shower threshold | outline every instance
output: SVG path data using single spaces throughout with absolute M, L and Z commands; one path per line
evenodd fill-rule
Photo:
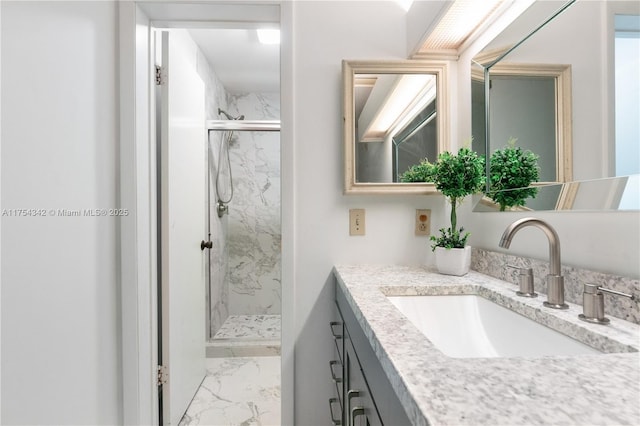
M 234 357 L 275 356 L 280 355 L 280 315 L 230 315 L 212 339 L 206 343 L 206 354 L 207 358 Z

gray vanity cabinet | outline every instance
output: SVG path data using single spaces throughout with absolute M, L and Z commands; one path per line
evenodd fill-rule
M 347 301 L 340 287 L 336 284 L 336 295 L 331 330 L 335 344 L 334 354 L 330 362 L 331 377 L 336 386 L 335 395 L 330 396 L 330 404 L 333 424 L 348 426 L 402 426 L 411 424 L 402 406 L 366 337 Z

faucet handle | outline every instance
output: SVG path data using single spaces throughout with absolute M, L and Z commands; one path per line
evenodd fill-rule
M 529 297 L 533 298 L 539 295 L 535 293 L 534 286 L 533 273 L 532 268 L 528 267 L 520 267 L 513 265 L 507 265 L 507 267 L 519 270 L 519 275 L 518 279 L 519 283 L 519 290 L 515 292 L 518 296 L 525 297 Z
M 584 321 L 599 324 L 607 324 L 611 321 L 605 317 L 604 310 L 604 301 L 603 292 L 614 295 L 628 298 L 632 300 L 637 300 L 634 295 L 616 291 L 599 286 L 596 284 L 587 283 L 589 284 L 584 284 L 583 301 L 583 314 L 579 314 L 579 318 Z

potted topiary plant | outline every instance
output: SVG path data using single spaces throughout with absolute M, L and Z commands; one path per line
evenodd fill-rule
M 490 190 L 485 194 L 499 204 L 501 211 L 517 206 L 525 206 L 525 199 L 537 196 L 538 189 L 529 185 L 533 182 L 537 182 L 539 178 L 539 168 L 537 162 L 538 156 L 529 150 L 525 151 L 515 146 L 517 139 L 511 137 L 504 149 L 497 150 L 490 156 Z
M 432 248 L 436 256 L 436 265 L 440 273 L 444 274 L 461 276 L 468 272 L 470 265 L 471 248 L 465 244 L 469 235 L 462 226 L 458 229 L 456 207 L 468 195 L 481 191 L 485 183 L 484 166 L 484 158 L 468 148 L 461 148 L 455 156 L 446 151 L 440 154 L 436 163 L 432 165 L 431 177 L 437 189 L 447 198 L 451 205 L 450 224 L 449 228 L 440 228 L 440 236 L 431 236 Z

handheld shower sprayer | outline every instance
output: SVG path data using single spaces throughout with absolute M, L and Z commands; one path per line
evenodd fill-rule
M 223 136 L 222 142 L 220 145 L 220 154 L 218 158 L 218 165 L 216 177 L 217 214 L 219 218 L 223 218 L 224 214 L 228 214 L 228 205 L 232 200 L 234 191 L 229 152 L 229 145 L 234 132 L 230 130 L 226 132 L 226 137 Z M 226 161 L 226 166 L 228 171 L 230 194 L 226 200 L 221 199 L 220 180 L 220 171 L 222 167 L 222 161 Z M 223 115 L 229 120 L 244 120 L 245 116 L 241 115 L 235 117 L 218 107 L 218 114 Z

